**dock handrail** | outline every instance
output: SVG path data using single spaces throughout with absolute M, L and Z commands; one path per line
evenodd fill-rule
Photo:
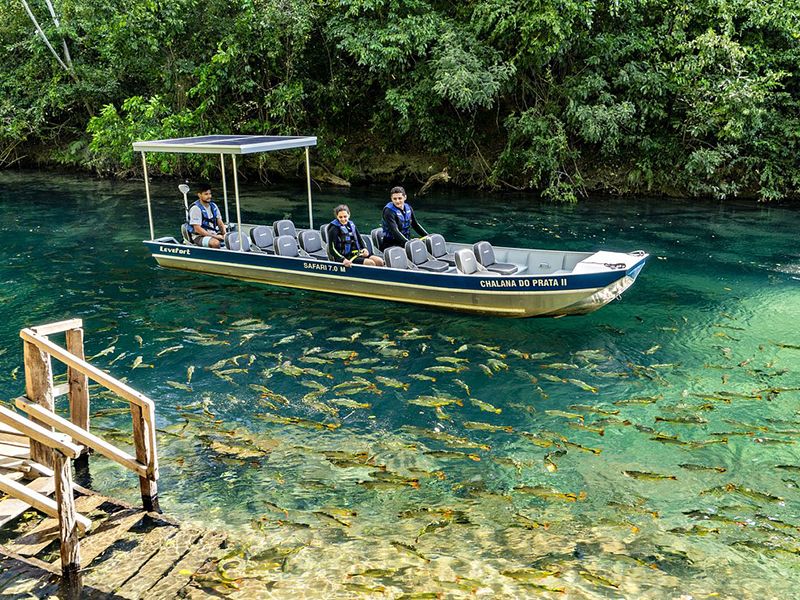
M 87 362 L 83 356 L 83 338 L 82 319 L 72 319 L 66 321 L 22 329 L 20 335 L 24 342 L 26 397 L 16 399 L 16 404 L 36 421 L 69 435 L 82 443 L 136 473 L 139 478 L 144 509 L 159 511 L 157 490 L 158 470 L 155 430 L 155 405 L 151 399 Z M 91 379 L 129 402 L 133 424 L 134 457 L 122 451 L 89 432 L 89 399 L 87 379 Z M 68 383 L 62 387 L 53 385 L 50 361 L 51 356 L 68 366 Z M 70 394 L 70 422 L 54 413 L 54 396 L 65 393 Z M 52 341 L 47 336 L 63 332 L 67 334 L 67 350 Z M 39 450 L 32 441 L 31 458 L 48 466 L 46 456 L 39 456 Z

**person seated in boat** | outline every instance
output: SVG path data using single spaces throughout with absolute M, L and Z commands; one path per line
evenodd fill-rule
M 382 214 L 382 222 L 383 238 L 380 250 L 384 250 L 393 246 L 404 247 L 411 237 L 411 228 L 423 237 L 428 235 L 427 231 L 418 222 L 410 205 L 406 202 L 407 196 L 403 187 L 397 186 L 390 190 L 390 202 L 385 205 Z
M 350 220 L 350 211 L 347 205 L 342 204 L 337 206 L 334 210 L 335 219 L 331 221 L 327 228 L 328 246 L 328 255 L 331 260 L 342 262 L 347 268 L 353 264 L 360 264 L 372 266 L 384 266 L 384 262 L 380 257 L 370 254 L 363 242 L 354 222 Z
M 197 192 L 198 200 L 193 203 L 189 210 L 188 221 L 188 227 L 192 243 L 203 247 L 220 248 L 224 243 L 224 237 L 226 233 L 226 227 L 217 206 L 212 200 L 212 193 L 210 185 L 202 184 Z

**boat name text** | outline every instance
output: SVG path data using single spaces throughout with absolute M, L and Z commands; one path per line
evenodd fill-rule
M 175 254 L 186 255 L 190 255 L 190 249 L 172 248 L 163 246 L 159 246 L 159 251 L 161 252 Z
M 567 278 L 536 278 L 534 279 L 502 279 L 480 280 L 480 287 L 485 288 L 505 288 L 528 287 L 550 287 L 567 286 Z
M 304 269 L 331 272 L 345 272 L 346 270 L 344 266 L 334 265 L 329 264 L 308 262 L 304 262 L 303 265 Z

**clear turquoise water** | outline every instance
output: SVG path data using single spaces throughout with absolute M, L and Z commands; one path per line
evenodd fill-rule
M 618 301 L 589 316 L 551 320 L 501 320 L 275 288 L 158 269 L 139 242 L 148 235 L 142 186 L 33 173 L 0 173 L 3 255 L 0 265 L 0 398 L 8 400 L 24 392 L 20 328 L 66 318 L 84 319 L 87 356 L 115 347 L 92 361 L 154 399 L 158 408 L 161 506 L 170 515 L 229 530 L 240 544 L 204 584 L 232 597 L 344 597 L 432 592 L 448 597 L 709 597 L 754 598 L 794 596 L 798 585 L 800 440 L 800 257 L 798 208 L 648 199 L 587 201 L 571 207 L 534 202 L 523 197 L 440 191 L 413 204 L 425 226 L 455 240 L 548 248 L 647 250 L 653 257 L 632 289 Z M 244 184 L 244 221 L 269 223 L 285 216 L 306 224 L 304 191 Z M 331 207 L 345 200 L 364 233 L 377 224 L 383 189 L 316 193 L 315 222 L 324 222 Z M 154 183 L 156 235 L 176 235 L 183 204 L 170 181 Z M 123 404 L 93 389 L 93 426 L 114 441 L 129 430 Z M 99 458 L 92 458 L 93 487 L 136 502 L 136 478 Z M 412 402 L 425 395 L 458 399 L 440 411 Z M 371 385 L 333 389 L 355 377 Z M 457 373 L 425 370 L 435 366 L 466 367 Z M 289 400 L 285 405 L 265 395 L 264 388 Z M 217 362 L 239 356 L 236 361 L 208 370 Z

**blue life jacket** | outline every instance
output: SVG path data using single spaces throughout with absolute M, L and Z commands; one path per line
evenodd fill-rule
M 208 231 L 219 233 L 218 221 L 221 217 L 217 205 L 213 202 L 210 203 L 211 214 L 208 213 L 200 200 L 196 200 L 193 205 L 200 208 L 202 219 L 201 227 Z M 194 234 L 194 226 L 187 223 L 186 228 L 190 233 Z
M 353 251 L 358 251 L 358 244 L 356 240 L 356 229 L 353 221 L 348 221 L 347 225 L 342 225 L 337 219 L 333 219 L 330 224 L 336 227 L 338 231 L 338 237 L 343 246 L 343 256 L 349 258 Z
M 404 236 L 408 238 L 410 237 L 410 230 L 412 218 L 412 211 L 410 206 L 406 203 L 404 206 L 403 210 L 398 209 L 392 202 L 388 202 L 384 209 L 389 208 L 396 214 L 400 224 L 399 229 Z M 385 238 L 392 238 L 390 229 L 384 219 L 382 222 L 382 229 Z

